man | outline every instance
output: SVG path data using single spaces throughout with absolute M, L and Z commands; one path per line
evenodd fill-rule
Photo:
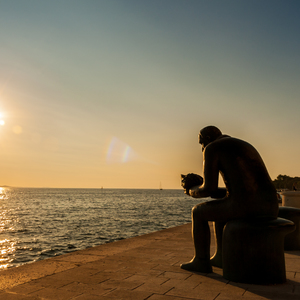
M 192 211 L 192 229 L 195 251 L 194 258 L 188 263 L 180 265 L 182 269 L 207 273 L 213 272 L 211 265 L 222 266 L 221 241 L 223 228 L 227 221 L 234 219 L 240 219 L 258 217 L 265 217 L 276 218 L 278 213 L 278 203 L 276 191 L 263 161 L 256 149 L 247 142 L 222 134 L 218 128 L 213 126 L 208 126 L 201 130 L 199 136 L 199 142 L 202 146 L 203 156 L 203 169 L 204 181 L 202 185 L 193 187 L 186 193 L 195 198 L 211 197 L 218 199 L 196 205 Z M 217 246 L 217 253 L 210 261 L 210 232 L 208 221 L 215 221 L 215 231 Z M 218 188 L 219 171 L 227 188 Z

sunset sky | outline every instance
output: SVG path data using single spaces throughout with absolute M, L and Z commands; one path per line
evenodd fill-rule
M 225 133 L 248 141 L 260 152 L 273 180 L 279 175 L 300 176 L 300 1 L 254 0 L 219 1 L 183 0 L 0 0 L 0 185 L 27 187 L 95 188 L 158 188 L 161 181 L 163 188 L 180 188 L 180 174 L 192 172 L 202 174 L 202 154 L 197 135 L 200 129 L 208 125 L 215 125 Z

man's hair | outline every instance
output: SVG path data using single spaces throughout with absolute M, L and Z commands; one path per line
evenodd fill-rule
M 217 138 L 222 135 L 222 133 L 217 127 L 213 126 L 207 126 L 200 130 L 201 135 L 204 137 L 205 137 L 209 136 L 211 140 L 215 140 Z

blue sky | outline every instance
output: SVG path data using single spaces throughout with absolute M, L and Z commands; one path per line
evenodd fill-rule
M 262 156 L 273 180 L 279 174 L 300 176 L 299 148 L 300 40 L 299 1 L 186 1 L 182 0 L 142 1 L 46 1 L 40 0 L 0 1 L 0 111 L 5 124 L 0 127 L 0 184 L 16 186 L 158 188 L 160 181 L 164 188 L 180 188 L 180 173 L 202 173 L 202 149 L 197 143 L 197 133 L 205 125 L 217 125 L 224 133 L 246 140 L 255 146 Z

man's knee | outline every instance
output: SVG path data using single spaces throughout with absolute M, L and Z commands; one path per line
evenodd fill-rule
M 232 209 L 230 209 L 230 204 L 228 207 L 228 203 L 223 200 L 213 200 L 215 201 L 210 201 L 199 204 L 192 208 L 192 218 L 195 219 L 205 221 L 217 221 L 221 222 L 226 221 L 229 219 L 231 219 Z
M 197 204 L 199 205 L 194 206 L 192 210 L 192 215 L 193 219 L 202 219 L 203 217 L 203 212 L 204 208 L 202 204 Z

